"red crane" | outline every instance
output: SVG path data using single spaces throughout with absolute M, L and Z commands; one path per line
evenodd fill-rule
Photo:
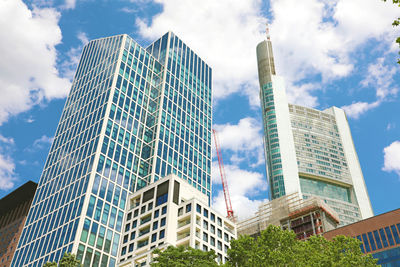
M 213 133 L 215 142 L 216 150 L 218 159 L 219 167 L 221 178 L 223 189 L 225 200 L 227 212 L 227 217 L 232 220 L 234 221 L 235 220 L 234 213 L 233 211 L 229 193 L 228 186 L 225 173 L 224 168 L 222 157 L 220 150 L 220 147 L 218 138 L 216 130 L 212 129 Z

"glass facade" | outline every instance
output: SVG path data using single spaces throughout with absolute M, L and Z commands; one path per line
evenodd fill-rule
M 122 35 L 90 41 L 85 47 L 50 150 L 29 215 L 11 266 L 41 266 L 48 261 L 58 261 L 66 251 L 75 253 L 85 266 L 115 266 L 118 249 L 121 238 L 123 217 L 128 195 L 170 173 L 174 173 L 183 178 L 210 198 L 211 186 L 211 69 L 171 31 L 145 49 L 139 45 L 127 35 Z
M 272 199 L 274 199 L 285 195 L 287 193 L 285 192 L 284 179 L 282 169 L 282 162 L 280 150 L 279 138 L 277 126 L 276 114 L 273 91 L 273 86 L 272 81 L 263 85 L 260 94 L 261 101 L 263 112 L 264 138 L 265 148 L 267 160 L 267 168 L 269 177 L 270 187 Z

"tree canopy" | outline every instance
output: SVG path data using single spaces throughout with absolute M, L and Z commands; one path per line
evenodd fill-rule
M 79 260 L 77 260 L 74 254 L 69 253 L 65 253 L 59 263 L 59 265 L 55 262 L 48 262 L 43 265 L 43 267 L 80 267 L 82 266 Z
M 215 261 L 216 255 L 214 251 L 204 251 L 196 249 L 189 247 L 180 246 L 176 247 L 170 246 L 162 252 L 158 249 L 154 250 L 153 253 L 158 255 L 151 264 L 151 267 L 185 267 L 189 266 L 204 267 L 211 267 L 218 266 L 217 262 Z
M 231 240 L 231 249 L 228 250 L 228 261 L 227 266 L 255 267 L 274 266 L 327 266 L 331 267 L 348 266 L 376 266 L 376 259 L 373 259 L 371 255 L 366 255 L 361 252 L 359 240 L 350 237 L 338 236 L 329 241 L 321 236 L 313 236 L 305 241 L 297 241 L 295 233 L 291 231 L 283 230 L 279 227 L 270 225 L 266 230 L 262 231 L 260 236 L 256 239 L 249 236 L 241 236 L 236 240 Z

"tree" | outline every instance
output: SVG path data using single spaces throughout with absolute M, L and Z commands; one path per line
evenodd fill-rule
M 400 25 L 400 17 L 396 19 L 395 19 L 392 24 L 394 27 L 395 25 L 395 27 Z M 393 4 L 398 5 L 396 6 L 400 7 L 400 0 L 392 0 Z M 397 37 L 396 42 L 399 46 L 400 49 L 400 37 Z M 400 59 L 399 60 L 398 58 L 397 63 L 400 64 Z M 386 3 L 386 0 L 382 0 L 385 1 Z M 400 55 L 400 52 L 399 53 Z
M 216 255 L 214 251 L 203 251 L 189 247 L 180 246 L 176 247 L 170 246 L 165 250 L 161 252 L 158 248 L 152 252 L 157 255 L 151 264 L 152 267 L 185 267 L 189 266 L 204 267 L 213 267 L 218 266 L 217 262 L 215 261 Z
M 80 267 L 82 266 L 79 260 L 77 260 L 74 254 L 69 253 L 65 253 L 59 263 L 59 265 L 55 262 L 48 262 L 43 265 L 43 267 Z
M 330 241 L 321 236 L 313 236 L 305 241 L 296 240 L 296 235 L 291 231 L 283 230 L 279 227 L 270 225 L 266 230 L 262 231 L 260 236 L 256 239 L 249 236 L 241 236 L 236 240 L 231 240 L 231 247 L 228 251 L 228 266 L 254 267 L 275 266 L 330 266 L 334 267 L 345 266 L 376 266 L 376 259 L 373 259 L 371 255 L 365 255 L 361 252 L 360 245 L 360 241 L 351 237 L 339 236 Z

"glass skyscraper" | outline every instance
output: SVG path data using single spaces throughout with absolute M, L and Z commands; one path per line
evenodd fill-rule
M 269 38 L 257 45 L 257 53 L 258 69 L 260 88 L 260 95 L 263 118 L 264 134 L 264 142 L 270 193 L 270 198 L 273 199 L 296 192 L 300 193 L 304 199 L 313 196 L 319 196 L 338 213 L 341 225 L 348 224 L 366 218 L 371 217 L 373 213 L 369 198 L 345 113 L 341 108 L 333 107 L 322 111 L 297 105 L 289 104 L 286 97 L 284 81 L 280 76 L 276 75 L 274 59 L 272 49 L 272 44 Z
M 123 217 L 129 194 L 171 173 L 183 178 L 192 186 L 207 196 L 209 203 L 211 196 L 211 93 L 212 75 L 211 68 L 183 42 L 172 33 L 168 32 L 145 49 L 125 34 L 91 41 L 84 48 L 46 163 L 11 266 L 41 266 L 48 261 L 58 261 L 66 251 L 75 253 L 85 266 L 115 266 L 121 237 Z

